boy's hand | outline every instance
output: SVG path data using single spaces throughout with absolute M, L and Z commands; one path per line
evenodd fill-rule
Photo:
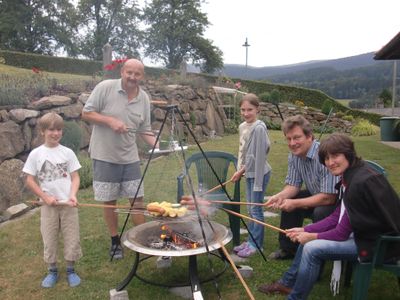
M 72 207 L 76 207 L 78 206 L 78 202 L 76 197 L 75 196 L 71 196 L 67 203 L 68 205 Z
M 54 206 L 57 205 L 57 200 L 54 196 L 47 194 L 45 194 L 45 196 L 41 198 L 46 204 L 50 206 Z

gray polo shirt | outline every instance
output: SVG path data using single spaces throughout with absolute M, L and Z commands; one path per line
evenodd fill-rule
M 126 92 L 122 88 L 121 83 L 121 79 L 105 80 L 101 82 L 94 88 L 83 109 L 86 112 L 96 112 L 108 116 L 114 117 L 122 121 L 130 128 L 141 130 L 151 130 L 150 115 L 150 100 L 148 95 L 140 87 L 138 96 L 129 103 Z M 122 164 L 126 164 L 135 162 L 139 160 L 135 133 L 131 132 L 120 134 L 115 132 L 109 127 L 104 125 L 94 124 L 90 141 L 89 150 L 91 158 L 108 162 Z

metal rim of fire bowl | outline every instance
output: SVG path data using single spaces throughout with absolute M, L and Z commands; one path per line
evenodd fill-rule
M 134 251 L 144 254 L 155 256 L 176 256 L 174 257 L 188 256 L 200 254 L 207 253 L 207 249 L 204 245 L 197 248 L 191 249 L 174 250 L 158 249 L 152 248 L 146 245 L 144 245 L 138 242 L 136 237 L 146 231 L 155 227 L 159 227 L 163 224 L 158 221 L 151 221 L 146 223 L 138 225 L 129 230 L 123 234 L 122 239 L 124 245 L 128 248 Z M 217 235 L 219 235 L 217 239 L 213 237 L 213 240 L 208 242 L 208 247 L 209 251 L 213 251 L 221 248 L 221 244 L 225 245 L 230 242 L 232 238 L 232 234 L 230 230 L 225 226 L 214 221 L 210 221 L 211 224 L 215 231 Z M 203 222 L 203 227 L 209 231 L 211 230 L 208 222 Z M 164 223 L 167 225 L 173 223 L 181 223 L 179 222 L 173 222 L 169 223 Z

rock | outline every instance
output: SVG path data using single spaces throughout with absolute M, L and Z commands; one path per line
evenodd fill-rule
M 9 116 L 7 110 L 0 110 L 0 122 L 5 122 L 9 120 Z
M 87 124 L 87 123 L 83 121 L 79 121 L 78 124 L 80 126 L 81 130 L 81 139 L 80 146 L 81 148 L 85 148 L 89 146 L 90 139 L 91 133 L 91 126 Z
M 249 266 L 245 265 L 239 265 L 238 268 L 239 273 L 241 274 L 243 278 L 247 278 L 252 277 L 253 273 L 253 268 Z
M 195 117 L 195 124 L 198 125 L 202 125 L 206 124 L 207 120 L 207 118 L 204 112 L 202 111 L 197 111 L 199 110 L 193 112 L 193 113 Z
M 75 119 L 79 118 L 82 112 L 83 107 L 82 103 L 78 102 L 78 103 L 71 105 L 54 108 L 48 111 L 44 111 L 44 113 L 51 112 L 49 111 L 55 112 L 58 114 L 59 114 L 67 119 Z
M 17 159 L 11 159 L 3 162 L 0 166 L 0 212 L 5 210 L 9 207 L 20 203 L 24 200 L 31 195 L 29 191 L 24 189 L 24 182 L 22 174 L 22 169 L 24 164 L 21 160 Z
M 78 102 L 82 103 L 84 105 L 87 101 L 90 95 L 90 93 L 82 93 L 78 98 Z
M 160 256 L 157 258 L 156 265 L 158 269 L 161 269 L 166 268 L 170 268 L 172 264 L 172 258 L 169 256 Z
M 181 298 L 186 299 L 193 299 L 193 294 L 190 286 L 185 286 L 181 287 L 174 287 L 169 289 L 170 292 L 175 295 Z
M 10 207 L 4 212 L 3 213 L 3 219 L 4 221 L 9 220 L 21 215 L 30 209 L 29 208 L 25 203 L 21 203 Z
M 126 290 L 116 291 L 116 289 L 112 289 L 111 291 L 110 289 L 110 300 L 129 300 L 128 292 Z
M 29 108 L 40 110 L 46 109 L 50 108 L 54 106 L 63 106 L 68 105 L 72 103 L 72 99 L 68 97 L 64 96 L 57 95 L 53 95 L 48 97 L 43 97 L 37 101 L 33 102 L 29 105 Z
M 21 153 L 24 149 L 25 143 L 23 137 L 21 128 L 13 121 L 7 121 L 0 124 L 0 163 L 6 159 L 15 157 L 17 154 Z
M 18 123 L 20 123 L 24 121 L 25 119 L 30 118 L 34 118 L 39 116 L 40 112 L 39 112 L 35 110 L 31 110 L 19 108 L 17 109 L 13 109 L 9 111 L 9 115 L 12 120 Z

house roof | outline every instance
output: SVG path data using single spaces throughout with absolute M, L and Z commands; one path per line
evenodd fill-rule
M 375 54 L 374 59 L 377 60 L 393 60 L 400 59 L 400 31 L 398 34 L 377 52 Z

